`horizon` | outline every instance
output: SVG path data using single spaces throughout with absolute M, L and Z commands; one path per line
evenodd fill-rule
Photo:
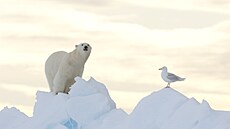
M 184 2 L 180 0 L 175 1 L 165 0 L 160 2 L 145 0 L 144 1 L 120 0 L 99 1 L 95 0 L 91 1 L 45 1 L 23 0 L 19 1 L 13 0 L 0 0 L 0 15 L 1 19 L 0 24 L 0 42 L 1 46 L 0 51 L 0 66 L 1 70 L 0 77 L 0 110 L 7 106 L 11 107 L 13 106 L 30 115 L 32 114 L 35 97 L 37 91 L 45 91 L 49 92 L 49 87 L 45 77 L 44 66 L 45 62 L 49 55 L 56 51 L 72 51 L 75 45 L 85 41 L 92 46 L 92 52 L 86 63 L 83 78 L 87 80 L 92 77 L 106 85 L 112 98 L 118 106 L 128 112 L 131 112 L 138 102 L 144 97 L 148 95 L 152 92 L 161 89 L 168 84 L 161 79 L 161 73 L 158 69 L 164 66 L 168 66 L 168 71 L 186 79 L 185 81 L 172 83 L 171 87 L 188 97 L 194 97 L 200 102 L 204 99 L 209 102 L 210 106 L 216 110 L 230 110 L 230 80 L 228 79 L 230 64 L 228 60 L 230 53 L 230 7 L 230 2 L 222 0 L 191 0 Z

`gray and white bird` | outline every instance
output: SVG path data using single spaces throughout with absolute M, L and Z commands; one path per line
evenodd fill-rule
M 185 79 L 186 78 L 182 78 L 174 74 L 168 72 L 167 67 L 163 66 L 165 67 L 163 67 L 158 70 L 162 70 L 161 75 L 162 79 L 166 82 L 168 82 L 167 86 L 166 87 L 166 88 L 170 88 L 170 83 L 178 81 L 184 81 Z

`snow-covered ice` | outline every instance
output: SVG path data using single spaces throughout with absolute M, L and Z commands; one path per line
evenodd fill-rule
M 76 83 L 71 88 L 69 94 L 60 93 L 56 95 L 46 92 L 38 91 L 36 95 L 36 102 L 34 108 L 34 112 L 32 117 L 27 117 L 26 115 L 15 108 L 9 108 L 7 107 L 0 111 L 0 129 L 230 129 L 230 112 L 226 111 L 217 111 L 210 108 L 209 104 L 205 100 L 201 103 L 197 102 L 194 98 L 188 98 L 175 90 L 170 88 L 165 88 L 156 92 L 154 92 L 140 101 L 135 108 L 132 113 L 128 114 L 121 109 L 117 109 L 115 103 L 111 98 L 105 85 L 92 78 L 90 80 L 86 81 L 78 77 L 75 77 Z
M 10 108 L 6 107 L 4 109 L 0 111 L 0 128 L 3 129 L 12 129 L 22 124 L 28 120 L 29 119 L 25 114 L 21 112 L 17 109 L 13 107 L 14 108 Z

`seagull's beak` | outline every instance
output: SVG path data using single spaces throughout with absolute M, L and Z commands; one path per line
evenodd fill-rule
M 159 68 L 159 70 L 162 70 L 162 68 Z

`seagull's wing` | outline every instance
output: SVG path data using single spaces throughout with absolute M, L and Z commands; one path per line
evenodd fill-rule
M 177 76 L 177 75 L 170 73 L 169 72 L 167 78 L 172 81 L 178 81 L 180 77 Z

